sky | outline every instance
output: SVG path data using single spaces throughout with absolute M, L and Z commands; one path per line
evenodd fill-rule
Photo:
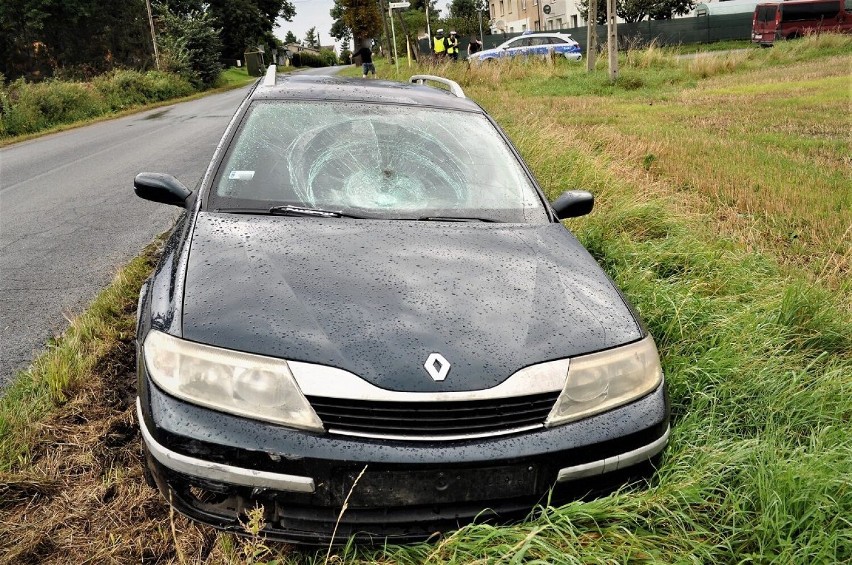
M 306 31 L 312 27 L 316 27 L 321 45 L 326 46 L 336 41 L 329 34 L 332 23 L 332 19 L 329 13 L 333 6 L 333 0 L 292 0 L 297 13 L 291 23 L 279 18 L 276 22 L 280 25 L 273 31 L 277 37 L 283 40 L 288 30 L 292 31 L 300 41 L 304 39 Z M 449 2 L 438 0 L 437 6 L 442 9 L 444 14 L 448 13 L 446 7 Z

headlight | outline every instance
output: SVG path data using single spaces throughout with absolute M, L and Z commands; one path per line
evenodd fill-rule
M 610 350 L 570 359 L 566 383 L 544 425 L 550 427 L 567 423 L 628 403 L 653 391 L 660 385 L 663 376 L 658 353 L 653 340 L 650 335 L 638 342 Z
M 144 361 L 149 375 L 156 384 L 175 396 L 196 404 L 247 417 L 314 431 L 324 431 L 322 423 L 298 387 L 286 361 L 278 359 L 223 349 L 182 340 L 158 331 L 149 331 L 143 346 Z

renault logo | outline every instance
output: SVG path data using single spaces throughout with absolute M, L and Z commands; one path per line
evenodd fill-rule
M 440 353 L 431 353 L 428 357 L 424 365 L 424 367 L 429 374 L 434 380 L 439 382 L 444 380 L 448 375 L 450 368 L 450 364 Z

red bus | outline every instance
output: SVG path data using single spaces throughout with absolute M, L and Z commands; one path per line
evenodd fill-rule
M 793 0 L 762 3 L 757 4 L 754 12 L 753 21 L 752 41 L 768 47 L 779 39 L 793 39 L 809 33 L 825 31 L 851 33 L 852 29 L 852 0 Z

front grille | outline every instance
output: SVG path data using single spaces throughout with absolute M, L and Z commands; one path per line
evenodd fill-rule
M 417 402 L 391 402 L 328 398 L 312 396 L 307 398 L 329 431 L 353 435 L 418 439 L 430 439 L 492 436 L 505 434 L 542 425 L 559 395 L 557 391 L 528 396 L 487 400 L 465 401 Z

